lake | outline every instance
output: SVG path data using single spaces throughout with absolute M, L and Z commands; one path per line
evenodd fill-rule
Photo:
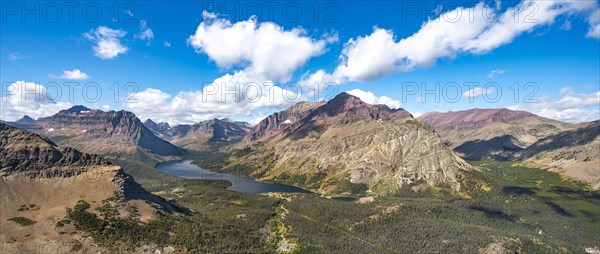
M 228 189 L 239 192 L 254 194 L 272 192 L 299 193 L 311 193 L 310 191 L 297 187 L 289 185 L 273 183 L 261 182 L 255 180 L 247 177 L 232 174 L 215 172 L 205 169 L 193 164 L 191 160 L 182 160 L 178 161 L 171 161 L 157 164 L 156 169 L 162 172 L 184 178 L 193 179 L 222 180 L 229 181 L 233 185 Z

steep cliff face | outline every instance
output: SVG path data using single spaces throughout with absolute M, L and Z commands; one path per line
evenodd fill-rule
M 133 113 L 126 111 L 110 111 L 106 112 L 99 110 L 90 109 L 82 106 L 75 106 L 67 110 L 63 110 L 52 116 L 35 120 L 35 126 L 41 129 L 41 133 L 59 141 L 60 144 L 72 146 L 87 152 L 102 153 L 100 154 L 108 153 L 129 152 L 137 149 L 154 154 L 162 156 L 176 156 L 182 154 L 182 150 L 166 141 L 157 137 L 147 128 L 142 123 Z
M 402 109 L 391 109 L 383 105 L 370 105 L 351 95 L 343 93 L 326 103 L 319 103 L 295 116 L 302 115 L 287 127 L 259 143 L 253 144 L 237 152 L 237 156 L 231 159 L 227 169 L 232 170 L 250 170 L 250 174 L 263 180 L 278 181 L 300 185 L 323 193 L 354 192 L 362 188 L 380 194 L 391 193 L 403 186 L 417 184 L 435 185 L 444 183 L 459 189 L 458 179 L 461 171 L 469 169 L 469 165 L 450 151 L 435 132 L 426 124 L 415 121 L 409 113 Z M 274 119 L 286 121 L 283 117 L 274 115 L 265 119 L 259 126 L 276 126 L 270 124 Z
M 473 109 L 463 111 L 440 113 L 436 112 L 424 114 L 417 119 L 426 123 L 433 127 L 453 150 L 465 158 L 471 160 L 491 159 L 502 160 L 509 160 L 514 153 L 524 149 L 542 138 L 567 130 L 572 129 L 575 125 L 541 117 L 528 112 L 505 109 Z

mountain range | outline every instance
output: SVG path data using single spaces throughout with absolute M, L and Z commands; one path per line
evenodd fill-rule
M 529 112 L 506 109 L 475 109 L 443 113 L 435 112 L 427 113 L 415 119 L 405 110 L 364 103 L 359 98 L 342 92 L 329 102 L 300 102 L 287 109 L 268 116 L 254 126 L 226 119 L 213 119 L 190 124 L 172 126 L 165 122 L 156 123 L 151 119 L 142 122 L 130 111 L 104 111 L 77 106 L 59 112 L 51 116 L 35 120 L 27 116 L 9 124 L 34 131 L 62 145 L 74 147 L 85 152 L 101 154 L 110 158 L 137 158 L 141 162 L 158 162 L 182 156 L 186 150 L 200 152 L 224 151 L 228 154 L 218 170 L 237 171 L 263 180 L 290 183 L 325 192 L 338 191 L 354 187 L 379 193 L 389 192 L 406 184 L 424 181 L 433 184 L 447 181 L 455 182 L 460 170 L 469 167 L 460 157 L 467 160 L 492 160 L 524 162 L 529 165 L 557 170 L 575 179 L 595 183 L 598 179 L 595 153 L 586 151 L 596 149 L 598 133 L 595 123 L 572 124 L 538 116 Z M 415 174 L 404 174 L 417 167 Z M 441 179 L 437 174 L 445 175 Z
M 342 93 L 328 101 L 302 102 L 268 116 L 254 126 L 226 119 L 212 119 L 194 124 L 173 126 L 148 119 L 143 122 L 130 111 L 103 111 L 76 106 L 36 120 L 26 116 L 17 122 L 0 123 L 0 191 L 2 198 L 0 209 L 0 251 L 17 248 L 31 252 L 34 244 L 69 243 L 85 246 L 86 251 L 100 252 L 117 246 L 98 246 L 99 242 L 110 243 L 123 236 L 130 243 L 138 236 L 152 240 L 141 243 L 142 248 L 162 251 L 171 250 L 164 242 L 182 249 L 199 248 L 197 242 L 206 239 L 213 242 L 225 236 L 239 234 L 242 227 L 256 237 L 231 246 L 264 245 L 274 250 L 290 246 L 289 241 L 303 240 L 302 244 L 320 245 L 321 239 L 308 240 L 284 231 L 312 232 L 314 225 L 338 220 L 336 230 L 355 240 L 357 235 L 381 237 L 388 247 L 398 238 L 383 233 L 390 225 L 380 223 L 394 217 L 403 228 L 408 216 L 411 230 L 426 229 L 415 236 L 425 237 L 446 227 L 459 227 L 462 233 L 446 232 L 441 244 L 457 244 L 467 228 L 484 228 L 493 232 L 492 239 L 504 234 L 507 228 L 519 228 L 519 238 L 535 234 L 551 244 L 560 231 L 581 229 L 593 216 L 598 194 L 589 188 L 600 189 L 600 120 L 588 123 L 572 124 L 541 117 L 528 112 L 505 109 L 476 109 L 456 112 L 430 113 L 415 118 L 404 109 L 366 103 L 356 96 Z M 186 159 L 211 170 L 253 177 L 259 181 L 291 184 L 323 195 L 284 194 L 252 195 L 227 191 L 228 183 L 178 178 L 155 169 L 157 162 Z M 523 171 L 545 173 L 523 182 L 515 182 L 505 176 Z M 325 201 L 324 197 L 359 198 L 356 202 Z M 171 199 L 192 209 L 176 207 L 163 198 Z M 101 224 L 102 232 L 92 226 L 87 227 L 89 221 Z M 486 253 L 495 248 L 491 243 L 479 252 Z M 477 240 L 476 246 L 490 242 L 488 238 Z M 438 223 L 429 231 L 425 225 L 431 221 Z M 582 239 L 586 246 L 594 240 Z M 521 220 L 536 224 L 533 228 Z M 330 232 L 327 225 L 321 232 Z M 500 246 L 511 246 L 499 241 Z M 397 226 L 392 232 L 401 232 Z M 560 175 L 538 169 L 554 171 Z
M 181 147 L 190 150 L 201 151 L 210 149 L 219 144 L 224 143 L 229 143 L 237 141 L 246 135 L 249 125 L 243 122 L 235 122 L 228 119 L 216 119 L 204 121 L 191 125 L 184 124 L 171 127 L 167 122 L 156 123 L 150 119 L 144 120 L 144 125 L 149 129 L 153 131 L 155 135 Z

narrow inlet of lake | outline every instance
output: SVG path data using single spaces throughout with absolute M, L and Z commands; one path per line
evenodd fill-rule
M 273 192 L 294 193 L 311 193 L 310 191 L 297 187 L 289 185 L 273 183 L 261 182 L 255 180 L 247 177 L 232 174 L 215 172 L 199 167 L 190 160 L 181 160 L 179 161 L 171 161 L 157 164 L 156 169 L 162 172 L 184 178 L 193 179 L 222 180 L 229 181 L 232 185 L 229 189 L 234 191 L 253 194 Z

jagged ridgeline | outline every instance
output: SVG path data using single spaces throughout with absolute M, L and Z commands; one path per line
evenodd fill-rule
M 94 109 L 90 109 L 83 106 L 75 106 L 69 109 L 63 110 L 49 117 L 41 118 L 32 122 L 27 123 L 28 128 L 34 128 L 43 135 L 48 136 L 60 144 L 75 147 L 85 152 L 102 154 L 125 153 L 134 153 L 137 151 L 159 156 L 177 156 L 182 154 L 183 150 L 157 137 L 132 113 L 128 111 L 103 111 Z M 16 127 L 21 127 L 16 123 Z
M 230 159 L 225 169 L 231 171 L 243 171 L 262 180 L 283 182 L 301 186 L 320 192 L 330 193 L 363 194 L 369 192 L 380 194 L 391 193 L 404 186 L 418 186 L 422 187 L 444 184 L 456 190 L 460 187 L 459 180 L 462 171 L 467 170 L 471 167 L 451 151 L 429 125 L 415 121 L 411 114 L 402 109 L 391 109 L 384 105 L 373 105 L 365 103 L 358 98 L 346 93 L 342 93 L 327 102 L 303 102 L 267 117 L 251 130 L 237 147 L 238 149 Z

